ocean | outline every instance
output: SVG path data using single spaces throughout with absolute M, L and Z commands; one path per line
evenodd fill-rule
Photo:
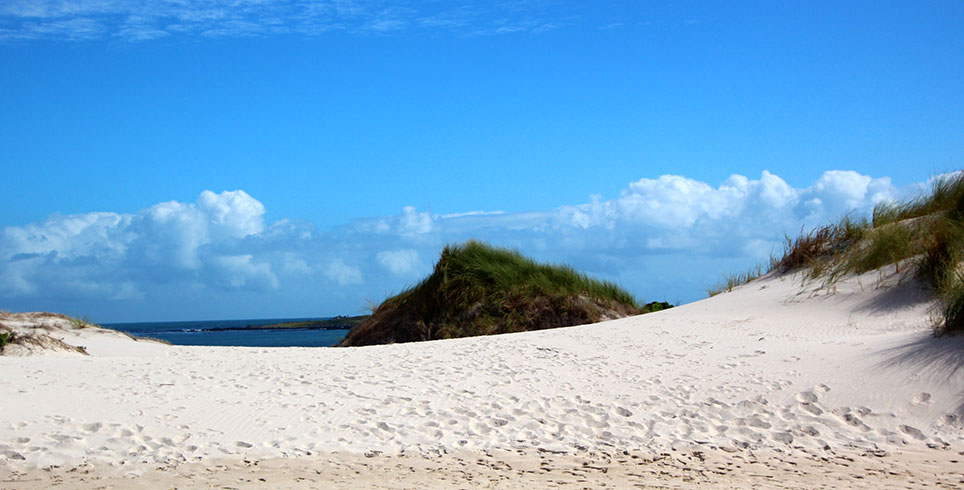
M 285 318 L 283 319 L 253 319 L 206 321 L 153 322 L 127 323 L 107 323 L 102 326 L 128 333 L 135 336 L 150 337 L 161 339 L 176 345 L 213 346 L 287 347 L 324 347 L 334 345 L 347 334 L 348 329 L 335 329 L 327 330 L 311 328 L 269 329 L 247 328 L 282 323 L 316 320 L 324 320 L 328 318 Z

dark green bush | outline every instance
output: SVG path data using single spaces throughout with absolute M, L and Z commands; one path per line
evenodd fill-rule
M 10 332 L 0 332 L 0 352 L 3 352 L 4 348 L 9 344 L 12 343 L 15 337 L 14 333 Z

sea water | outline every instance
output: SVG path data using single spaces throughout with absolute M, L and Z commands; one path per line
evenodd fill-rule
M 327 318 L 296 318 L 294 319 L 253 319 L 206 321 L 152 322 L 103 324 L 104 327 L 125 332 L 135 336 L 150 337 L 165 340 L 176 345 L 278 347 L 315 347 L 332 346 L 338 342 L 346 335 L 348 330 L 342 329 L 329 330 L 305 328 L 279 329 L 267 329 L 247 328 L 274 324 L 315 320 L 323 320 Z

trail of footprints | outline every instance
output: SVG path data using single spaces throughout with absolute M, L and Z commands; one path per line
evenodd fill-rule
M 32 423 L 45 428 L 42 442 L 26 437 L 0 439 L 0 459 L 41 461 L 82 449 L 89 459 L 172 462 L 219 454 L 297 455 L 348 447 L 387 451 L 412 450 L 541 448 L 560 451 L 626 448 L 661 450 L 695 444 L 735 449 L 777 445 L 818 450 L 842 438 L 869 447 L 923 443 L 939 446 L 947 443 L 915 427 L 899 424 L 894 413 L 877 413 L 866 407 L 828 407 L 821 402 L 830 387 L 818 385 L 799 391 L 792 403 L 776 407 L 758 392 L 793 389 L 793 381 L 767 378 L 763 373 L 750 371 L 735 357 L 725 366 L 742 367 L 756 391 L 723 382 L 700 390 L 695 376 L 681 375 L 665 380 L 660 374 L 638 373 L 630 366 L 612 366 L 606 358 L 576 363 L 571 355 L 558 348 L 509 346 L 495 354 L 477 355 L 470 349 L 449 354 L 462 362 L 431 356 L 372 355 L 361 365 L 347 365 L 332 357 L 305 364 L 304 358 L 266 351 L 258 353 L 265 359 L 247 370 L 227 362 L 215 361 L 219 376 L 204 375 L 205 369 L 175 370 L 131 362 L 121 374 L 130 386 L 109 395 L 118 406 L 130 407 L 137 424 L 79 420 L 53 414 L 9 426 L 6 434 L 22 433 Z M 217 425 L 203 426 L 198 404 L 217 392 L 216 408 L 224 413 Z M 206 358 L 187 352 L 179 365 L 206 362 Z M 908 402 L 921 407 L 930 403 L 930 394 L 921 393 Z M 567 368 L 577 376 L 561 380 L 552 373 Z M 608 379 L 633 379 L 614 388 L 605 385 Z M 520 369 L 513 359 L 524 359 L 530 369 Z

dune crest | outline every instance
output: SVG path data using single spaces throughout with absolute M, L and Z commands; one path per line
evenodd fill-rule
M 165 343 L 154 339 L 135 338 L 123 332 L 100 327 L 84 320 L 57 313 L 41 312 L 12 313 L 0 311 L 0 333 L 4 339 L 1 356 L 28 356 L 58 354 L 107 356 L 118 355 L 129 355 L 154 348 Z

